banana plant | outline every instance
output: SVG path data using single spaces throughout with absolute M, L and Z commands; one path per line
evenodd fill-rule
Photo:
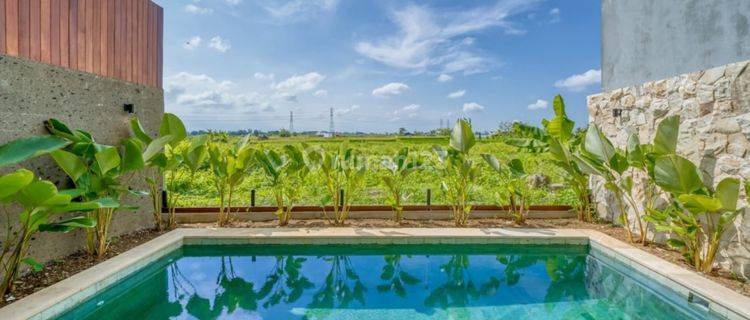
M 189 143 L 183 140 L 177 147 L 171 148 L 169 153 L 166 157 L 168 161 L 164 171 L 165 187 L 167 191 L 167 207 L 168 211 L 167 226 L 170 230 L 176 228 L 176 211 L 177 205 L 180 199 L 180 194 L 177 190 L 179 181 L 182 181 L 183 176 L 187 174 L 189 178 L 186 183 L 190 186 L 196 174 L 203 166 L 206 161 L 208 154 L 207 142 L 209 137 L 208 135 L 202 135 L 191 138 Z
M 421 161 L 409 156 L 409 148 L 403 148 L 392 158 L 385 158 L 381 164 L 384 169 L 381 178 L 384 185 L 390 194 L 390 200 L 393 212 L 393 217 L 395 222 L 400 223 L 403 217 L 403 203 L 405 200 L 404 188 L 409 175 L 421 169 L 422 165 Z
M 470 158 L 470 151 L 476 142 L 471 126 L 467 121 L 462 119 L 457 121 L 451 133 L 449 146 L 447 149 L 437 145 L 432 147 L 437 156 L 438 162 L 436 166 L 442 179 L 441 184 L 441 189 L 444 193 L 451 207 L 452 217 L 456 226 L 466 226 L 470 217 L 472 206 L 470 203 L 470 195 L 479 174 L 479 168 Z
M 590 222 L 594 220 L 589 188 L 589 174 L 583 171 L 573 157 L 578 151 L 582 143 L 583 133 L 574 131 L 575 123 L 567 117 L 563 98 L 558 94 L 553 101 L 553 106 L 555 117 L 550 120 L 544 119 L 542 123 L 542 128 L 515 123 L 513 127 L 513 138 L 508 138 L 503 141 L 507 144 L 532 153 L 547 153 L 551 155 L 553 163 L 565 172 L 565 182 L 575 193 L 578 200 L 576 206 L 578 220 Z
M 109 230 L 113 216 L 119 209 L 135 209 L 123 204 L 124 197 L 131 192 L 129 183 L 145 165 L 140 142 L 134 138 L 123 139 L 119 147 L 100 144 L 95 141 L 90 133 L 82 130 L 72 130 L 65 124 L 55 119 L 51 119 L 46 122 L 47 130 L 54 135 L 68 140 L 70 144 L 64 149 L 57 150 L 50 153 L 55 162 L 70 178 L 77 189 L 81 190 L 81 198 L 85 201 L 95 201 L 99 199 L 111 199 L 92 211 L 87 213 L 87 217 L 95 221 L 97 226 L 86 230 L 86 248 L 89 253 L 99 258 L 103 257 L 108 249 L 109 241 Z
M 19 169 L 7 174 L 0 175 L 0 206 L 6 216 L 5 238 L 2 242 L 0 256 L 0 271 L 2 278 L 0 285 L 0 298 L 12 290 L 22 264 L 26 264 L 36 271 L 40 271 L 43 266 L 28 254 L 31 239 L 39 232 L 67 232 L 80 228 L 92 228 L 96 221 L 80 216 L 54 221 L 50 219 L 63 213 L 89 211 L 101 206 L 96 202 L 81 203 L 71 201 L 79 195 L 79 190 L 59 190 L 51 182 L 39 179 L 30 170 Z M 59 149 L 68 145 L 69 141 L 56 137 L 48 135 L 44 136 L 34 136 L 18 139 L 0 146 L 0 169 Z M 16 224 L 10 213 L 20 207 L 21 211 L 18 215 Z
M 288 225 L 294 205 L 299 200 L 301 191 L 309 171 L 305 163 L 303 154 L 298 147 L 290 145 L 285 145 L 283 154 L 271 149 L 263 151 L 257 149 L 254 154 L 256 161 L 260 166 L 266 177 L 267 182 L 272 189 L 277 206 L 276 213 L 280 226 Z
M 733 177 L 727 177 L 723 179 L 713 189 L 710 182 L 701 179 L 697 166 L 687 159 L 677 155 L 663 155 L 656 159 L 654 167 L 654 178 L 659 187 L 670 194 L 674 200 L 672 205 L 666 209 L 661 211 L 653 210 L 650 219 L 656 223 L 659 230 L 669 232 L 673 237 L 666 242 L 671 246 L 681 251 L 685 259 L 698 270 L 705 273 L 710 273 L 725 230 L 746 209 L 738 207 L 738 203 L 740 191 L 740 180 Z M 745 194 L 750 198 L 750 188 L 745 180 Z
M 645 175 L 648 179 L 642 184 L 644 199 L 642 211 L 638 212 L 638 207 L 634 201 L 633 197 L 628 198 L 633 202 L 631 205 L 639 216 L 643 216 L 644 221 L 648 222 L 650 213 L 656 210 L 655 205 L 656 201 L 661 193 L 656 183 L 654 183 L 654 168 L 656 159 L 664 155 L 676 154 L 680 119 L 679 116 L 670 116 L 661 121 L 658 126 L 653 142 L 649 144 L 641 144 L 638 134 L 634 133 L 629 136 L 626 151 L 626 157 L 629 165 L 632 171 L 639 171 Z M 647 232 L 641 232 L 640 237 L 641 243 L 647 243 Z
M 130 120 L 131 130 L 133 134 L 141 144 L 142 156 L 148 171 L 146 181 L 149 187 L 148 193 L 152 201 L 154 222 L 157 230 L 161 231 L 168 227 L 172 230 L 176 225 L 172 207 L 168 208 L 170 213 L 166 226 L 162 214 L 162 181 L 169 172 L 173 178 L 177 175 L 176 171 L 181 167 L 182 155 L 175 150 L 187 136 L 185 126 L 175 114 L 165 113 L 161 122 L 158 136 L 153 138 L 144 130 L 138 118 L 133 116 Z M 172 194 L 174 190 L 168 190 L 168 195 Z M 175 203 L 171 198 L 167 203 Z M 164 185 L 170 186 L 169 180 Z
M 354 194 L 360 191 L 363 186 L 364 177 L 366 172 L 366 165 L 363 157 L 355 150 L 349 147 L 346 142 L 339 146 L 335 151 L 329 151 L 321 149 L 312 149 L 308 148 L 305 161 L 310 171 L 317 171 L 322 176 L 327 193 L 321 200 L 321 205 L 324 217 L 329 223 L 339 226 L 344 224 L 348 218 L 350 210 L 350 200 Z M 329 203 L 332 207 L 333 211 L 329 214 L 325 208 Z
M 229 225 L 231 221 L 231 210 L 233 201 L 233 197 L 237 187 L 242 183 L 246 176 L 246 172 L 252 164 L 253 151 L 249 144 L 249 140 L 250 136 L 248 135 L 235 144 L 227 148 L 222 148 L 217 143 L 208 142 L 208 152 L 209 164 L 213 174 L 212 179 L 219 196 L 220 204 L 217 222 L 220 227 L 224 227 Z
M 630 221 L 625 200 L 634 205 L 635 201 L 632 199 L 633 181 L 631 176 L 625 174 L 629 166 L 625 152 L 614 147 L 610 140 L 602 133 L 598 126 L 592 125 L 587 131 L 583 145 L 577 153 L 573 156 L 574 160 L 583 171 L 589 174 L 601 177 L 605 182 L 604 187 L 613 193 L 619 212 L 619 216 L 620 222 L 623 226 L 630 242 L 634 242 Z M 637 225 L 641 234 L 645 233 L 640 216 L 637 212 L 637 207 L 632 205 L 636 213 Z
M 514 218 L 515 223 L 521 225 L 525 223 L 528 213 L 528 205 L 526 199 L 528 192 L 528 188 L 526 184 L 526 178 L 528 175 L 524 169 L 522 162 L 518 159 L 511 159 L 505 166 L 501 165 L 497 158 L 491 154 L 482 154 L 483 159 L 495 172 L 499 174 L 504 185 L 502 186 L 503 192 L 500 192 L 499 195 L 502 201 L 507 201 L 509 206 L 508 211 L 510 215 Z

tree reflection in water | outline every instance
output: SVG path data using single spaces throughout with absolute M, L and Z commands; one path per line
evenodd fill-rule
M 308 308 L 313 309 L 323 309 L 330 310 L 336 308 L 346 308 L 355 300 L 363 306 L 365 305 L 365 299 L 364 295 L 367 290 L 352 265 L 349 256 L 337 255 L 336 256 L 324 257 L 322 259 L 330 263 L 331 267 L 322 286 L 313 296 Z
M 258 305 L 258 300 L 264 298 L 254 290 L 254 284 L 247 281 L 235 273 L 233 261 L 231 257 L 221 257 L 221 262 L 219 272 L 216 281 L 216 286 L 213 304 L 209 299 L 202 297 L 195 292 L 189 299 L 185 308 L 189 314 L 200 319 L 214 319 L 220 316 L 225 309 L 228 314 L 232 314 L 239 309 L 253 311 L 257 309 Z
M 421 282 L 419 279 L 402 270 L 401 263 L 402 255 L 398 254 L 393 255 L 385 255 L 384 258 L 385 264 L 382 269 L 380 277 L 385 283 L 377 286 L 377 291 L 381 293 L 392 292 L 401 298 L 405 298 L 407 293 L 405 285 L 415 285 Z
M 266 258 L 275 259 L 270 270 L 259 287 L 236 273 L 233 257 L 217 257 L 220 262 L 213 299 L 199 295 L 195 287 L 180 271 L 177 263 L 170 265 L 171 280 L 175 296 L 168 316 L 179 316 L 181 300 L 188 314 L 201 319 L 210 319 L 233 314 L 240 309 L 253 312 L 280 306 L 284 309 L 290 308 L 294 305 L 304 304 L 307 308 L 322 311 L 318 316 L 325 317 L 331 310 L 365 306 L 367 299 L 373 299 L 374 307 L 382 307 L 384 300 L 387 305 L 403 304 L 430 313 L 437 309 L 452 309 L 452 313 L 463 312 L 460 308 L 478 305 L 504 303 L 503 287 L 513 287 L 522 283 L 525 275 L 537 277 L 546 273 L 548 286 L 546 290 L 527 297 L 512 297 L 533 303 L 568 301 L 585 298 L 586 291 L 581 289 L 585 272 L 585 255 L 561 255 L 557 256 L 518 254 L 496 255 L 495 260 L 503 266 L 496 269 L 485 260 L 473 268 L 469 265 L 473 259 L 487 259 L 467 254 L 457 254 L 446 256 L 417 256 L 392 254 L 383 256 L 382 264 L 369 262 L 363 265 L 351 263 L 356 256 L 338 255 L 317 257 L 308 265 L 316 270 L 328 270 L 316 279 L 307 278 L 314 272 L 304 273 L 303 267 L 310 258 L 290 255 L 278 255 Z M 365 281 L 357 274 L 358 270 L 380 270 L 377 274 L 367 273 L 365 278 L 376 283 L 377 292 L 368 292 Z M 415 263 L 419 264 L 426 258 L 424 279 L 411 274 Z M 429 262 L 444 258 L 448 260 L 439 266 L 439 271 L 429 272 Z M 408 299 L 410 294 L 423 301 L 421 306 Z M 437 286 L 430 285 L 429 278 L 436 278 L 440 280 Z M 424 284 L 427 291 L 414 291 L 418 284 Z M 385 294 L 392 294 L 404 300 L 397 303 L 393 299 Z M 407 261 L 413 261 L 408 269 L 404 267 Z
M 270 274 L 266 277 L 266 281 L 260 290 L 260 295 L 264 297 L 269 296 L 262 305 L 265 308 L 276 305 L 283 301 L 284 303 L 288 304 L 296 302 L 303 294 L 305 290 L 314 287 L 313 283 L 301 273 L 302 264 L 308 259 L 289 255 L 291 256 L 276 256 L 276 262 Z

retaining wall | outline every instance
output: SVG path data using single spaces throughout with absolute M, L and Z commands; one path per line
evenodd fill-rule
M 642 143 L 653 141 L 657 124 L 668 115 L 679 115 L 681 119 L 678 148 L 678 153 L 696 163 L 706 178 L 716 183 L 726 176 L 732 176 L 750 179 L 750 79 L 749 60 L 701 71 L 688 73 L 665 79 L 609 91 L 588 97 L 590 122 L 598 125 L 617 147 L 624 148 L 631 133 L 638 133 Z M 725 267 L 740 275 L 750 278 L 750 208 L 735 223 L 722 240 L 726 245 L 716 259 Z M 593 194 L 599 214 L 606 219 L 617 221 L 617 210 L 611 194 L 604 188 L 601 179 L 592 179 Z M 636 180 L 636 199 L 643 200 L 643 176 Z
M 78 128 L 91 132 L 98 142 L 106 144 L 116 144 L 122 139 L 130 135 L 128 120 L 131 115 L 124 111 L 123 104 L 134 104 L 135 115 L 139 117 L 145 129 L 153 134 L 157 131 L 163 112 L 163 92 L 161 88 L 150 87 L 15 57 L 0 55 L 0 144 L 22 137 L 34 134 L 46 134 L 43 122 L 50 118 L 56 118 L 68 124 L 73 128 Z M 83 247 L 85 237 L 81 230 L 72 234 L 40 233 L 32 239 L 30 255 L 42 262 L 65 256 Z M 113 236 L 140 229 L 153 227 L 150 200 L 146 198 L 131 198 L 129 203 L 140 207 L 136 212 L 120 212 L 115 215 L 111 232 Z M 0 174 L 22 167 L 29 169 L 62 187 L 69 183 L 67 177 L 47 155 L 11 168 L 5 168 Z M 134 187 L 146 190 L 146 186 L 142 178 L 136 177 Z M 5 226 L 6 216 L 0 214 L 0 225 Z M 5 228 L 0 228 L 0 241 L 5 238 Z M 12 214 L 11 221 L 17 221 Z

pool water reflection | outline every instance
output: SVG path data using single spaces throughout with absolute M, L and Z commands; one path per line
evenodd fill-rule
M 412 245 L 364 246 L 265 245 L 261 246 L 187 246 L 99 294 L 67 314 L 61 319 L 396 319 L 676 319 L 705 318 L 709 315 L 681 310 L 668 301 L 669 292 L 655 292 L 588 255 L 588 246 L 510 245 Z

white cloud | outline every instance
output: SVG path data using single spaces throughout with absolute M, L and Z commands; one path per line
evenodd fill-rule
M 548 101 L 540 99 L 539 99 L 535 102 L 527 106 L 527 109 L 532 110 L 542 109 L 546 109 L 548 107 L 549 103 Z
M 480 111 L 485 109 L 485 107 L 479 104 L 474 102 L 469 102 L 471 103 L 467 103 L 463 104 L 463 109 L 462 107 L 463 112 L 467 112 Z
M 393 111 L 393 117 L 390 118 L 389 121 L 393 122 L 401 120 L 404 117 L 411 119 L 411 118 L 415 118 L 418 114 L 418 112 L 421 108 L 421 106 L 417 104 L 411 104 L 398 109 Z
M 316 97 L 323 98 L 328 96 L 328 94 L 327 90 L 318 90 L 313 93 L 313 95 Z
M 576 92 L 578 91 L 582 91 L 589 86 L 601 83 L 601 70 L 592 69 L 580 74 L 573 75 L 565 79 L 561 80 L 555 82 L 555 87 L 565 89 Z
M 256 92 L 246 93 L 238 93 L 234 90 L 235 84 L 230 81 L 218 81 L 208 75 L 202 74 L 194 74 L 186 72 L 182 72 L 166 77 L 164 87 L 166 104 L 179 108 L 193 110 L 197 108 L 203 110 L 214 110 L 217 108 L 230 109 L 241 109 L 256 106 L 266 105 L 261 95 Z
M 263 7 L 272 17 L 279 19 L 285 19 L 296 16 L 303 16 L 307 14 L 319 12 L 329 12 L 335 10 L 339 4 L 339 0 L 295 0 L 281 3 L 278 1 L 267 1 Z
M 229 41 L 219 36 L 214 36 L 216 37 L 211 38 L 209 43 L 209 47 L 214 49 L 220 52 L 224 53 L 231 49 L 231 45 Z
M 184 43 L 183 43 L 182 47 L 187 50 L 193 50 L 196 48 L 200 45 L 202 41 L 201 37 L 197 36 L 192 36 L 189 40 Z
M 440 74 L 437 78 L 437 81 L 440 82 L 447 82 L 452 80 L 453 78 L 452 76 L 442 73 L 444 74 Z
M 466 92 L 466 90 L 460 90 L 458 91 L 457 91 L 450 93 L 447 97 L 452 99 L 456 99 L 464 96 Z
M 538 1 L 499 0 L 496 4 L 462 11 L 434 13 L 432 9 L 421 6 L 410 5 L 392 14 L 392 19 L 399 29 L 399 33 L 374 41 L 362 41 L 356 44 L 355 50 L 366 57 L 393 67 L 423 71 L 428 68 L 443 69 L 443 73 L 458 72 L 473 73 L 486 71 L 493 62 L 489 59 L 481 56 L 470 49 L 476 39 L 465 35 L 493 27 L 500 27 L 507 33 L 520 34 L 523 32 L 508 20 L 513 15 L 527 10 Z
M 243 1 L 241 0 L 225 0 L 226 3 L 230 5 L 237 5 L 241 3 Z
M 403 83 L 397 82 L 392 82 L 380 87 L 373 90 L 372 93 L 373 96 L 381 97 L 385 97 L 397 95 L 404 93 L 410 90 L 409 86 Z
M 338 108 L 334 109 L 334 113 L 338 116 L 345 115 L 352 113 L 357 110 L 360 109 L 360 106 L 355 104 L 347 108 L 339 109 Z
M 284 97 L 288 99 L 294 99 L 298 94 L 314 90 L 326 77 L 316 72 L 312 72 L 302 75 L 294 75 L 278 83 L 273 86 L 277 96 Z
M 556 23 L 561 21 L 561 12 L 559 8 L 554 8 L 549 11 L 550 19 L 550 23 Z
M 275 76 L 275 74 L 271 73 L 265 74 L 260 72 L 256 72 L 255 74 L 254 72 L 254 78 L 260 80 L 267 81 L 274 80 Z
M 212 12 L 214 11 L 210 8 L 200 7 L 194 4 L 187 4 L 184 8 L 185 11 L 189 13 L 196 14 L 207 14 Z

